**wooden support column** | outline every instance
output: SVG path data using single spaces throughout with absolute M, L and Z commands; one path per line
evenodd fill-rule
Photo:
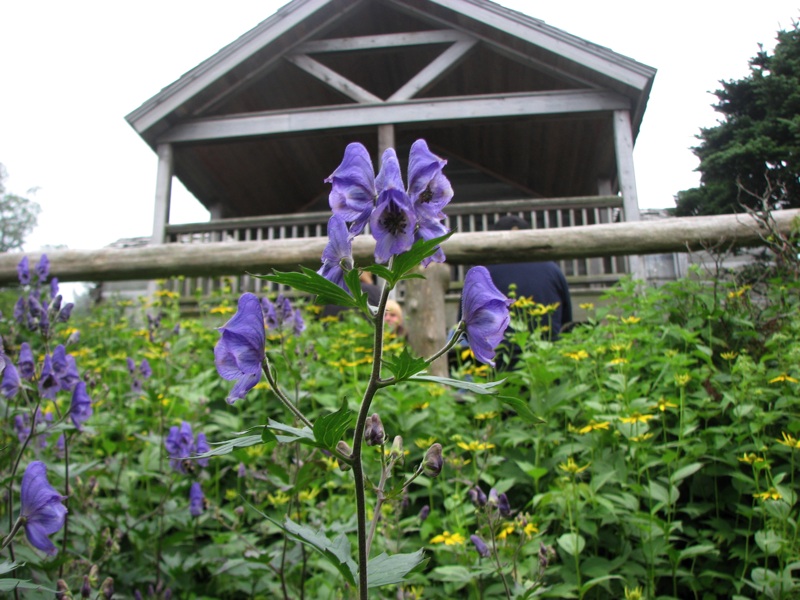
M 395 130 L 394 125 L 390 124 L 378 125 L 378 149 L 379 157 L 378 155 L 379 162 L 384 151 L 388 148 L 395 148 Z
M 632 128 L 629 110 L 615 110 L 613 114 L 613 124 L 616 160 L 619 188 L 623 198 L 623 208 L 626 222 L 640 221 L 640 217 L 633 159 L 633 143 Z M 643 261 L 640 256 L 628 256 L 629 272 L 637 279 L 647 279 Z
M 423 357 L 428 357 L 443 347 L 447 339 L 447 322 L 445 308 L 445 295 L 450 282 L 450 269 L 446 264 L 432 263 L 426 268 L 418 267 L 417 272 L 424 275 L 425 279 L 411 279 L 406 281 L 405 320 L 409 343 L 414 352 Z M 429 374 L 444 377 L 448 376 L 448 366 L 447 357 L 443 356 L 436 360 L 429 369 Z
M 166 227 L 169 222 L 169 218 L 173 169 L 173 149 L 171 144 L 165 143 L 157 146 L 158 162 L 153 229 L 151 244 L 162 244 L 166 242 Z

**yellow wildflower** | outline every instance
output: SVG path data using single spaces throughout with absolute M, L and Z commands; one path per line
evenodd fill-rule
M 210 314 L 220 314 L 224 315 L 233 313 L 235 311 L 231 306 L 217 306 L 210 309 Z
M 514 308 L 528 308 L 534 306 L 535 304 L 532 297 L 524 297 L 524 296 L 517 299 L 512 306 Z
M 488 420 L 493 419 L 498 417 L 499 413 L 496 411 L 488 411 L 490 412 L 479 413 L 474 416 L 474 419 L 479 420 Z
M 591 463 L 587 463 L 585 466 L 580 466 L 576 463 L 572 457 L 569 457 L 566 463 L 562 463 L 558 465 L 558 468 L 564 472 L 569 474 L 576 475 L 584 471 L 589 467 Z
M 598 422 L 592 419 L 586 426 L 579 428 L 576 432 L 581 435 L 587 434 L 593 431 L 598 430 L 608 430 L 611 424 L 607 421 L 602 421 Z
M 685 387 L 691 379 L 691 374 L 687 373 L 682 374 L 678 374 L 674 375 L 674 379 L 676 383 L 680 387 Z
M 273 505 L 278 506 L 286 504 L 290 501 L 290 496 L 282 491 L 278 491 L 274 494 L 267 494 L 267 498 L 269 502 Z
M 754 493 L 754 497 L 765 501 L 768 500 L 778 500 L 782 499 L 782 496 L 773 486 L 766 491 L 761 493 L 755 494 Z
M 624 344 L 620 343 L 614 343 L 609 346 L 610 349 L 615 352 L 621 352 L 621 351 L 630 349 L 632 345 L 632 343 L 628 343 Z
M 229 489 L 225 491 L 225 499 L 231 501 L 237 498 L 238 494 L 236 490 L 232 489 Z
M 626 358 L 620 357 L 618 357 L 613 359 L 607 364 L 610 366 L 615 365 L 624 364 L 629 362 Z
M 537 526 L 532 523 L 527 523 L 523 529 L 523 533 L 527 536 L 525 537 L 530 537 L 534 534 L 538 533 L 539 531 Z
M 260 381 L 260 382 L 255 385 L 257 386 L 254 386 L 254 389 L 259 390 L 269 390 L 270 388 L 270 384 L 266 381 Z
M 642 414 L 638 412 L 633 412 L 630 416 L 620 418 L 621 422 L 629 424 L 642 423 L 646 423 L 656 417 L 652 414 Z
M 464 536 L 458 533 L 451 533 L 445 530 L 442 534 L 435 536 L 430 540 L 430 544 L 438 544 L 442 543 L 447 546 L 464 544 L 465 540 Z
M 758 463 L 765 462 L 764 458 L 759 456 L 754 453 L 744 453 L 742 457 L 738 457 L 737 459 L 739 462 L 743 462 L 751 465 Z
M 563 353 L 563 356 L 570 358 L 576 361 L 580 361 L 589 357 L 589 353 L 584 350 L 580 350 L 576 352 L 567 352 Z
M 786 433 L 787 432 L 782 432 L 783 440 L 776 440 L 781 444 L 794 449 L 800 449 L 800 440 L 796 439 L 792 436 Z
M 465 348 L 461 353 L 460 357 L 462 361 L 464 361 L 468 359 L 474 359 L 474 355 L 471 349 L 469 348 Z
M 304 490 L 299 493 L 298 497 L 301 502 L 309 502 L 314 500 L 318 495 L 320 491 L 319 487 L 311 490 Z
M 643 434 L 631 437 L 630 440 L 631 441 L 635 443 L 638 443 L 646 441 L 652 438 L 654 434 L 650 432 L 648 432 Z
M 593 310 L 595 306 L 594 303 L 580 303 L 579 306 L 582 309 L 587 311 L 592 310 Z
M 514 532 L 515 528 L 513 524 L 506 524 L 500 532 L 495 536 L 499 540 L 505 540 L 509 534 Z
M 471 459 L 466 459 L 456 456 L 447 456 L 446 460 L 449 466 L 454 469 L 459 470 L 465 467 L 471 463 Z
M 430 407 L 430 402 L 426 402 L 428 401 L 422 403 L 414 405 L 412 409 L 419 410 L 424 410 Z
M 668 401 L 662 396 L 657 403 L 657 407 L 661 412 L 665 412 L 667 408 L 677 408 L 678 406 L 674 403 Z
M 320 458 L 325 466 L 326 470 L 331 471 L 338 469 L 338 461 L 334 456 L 329 457 L 323 456 Z
M 467 451 L 474 452 L 482 451 L 495 448 L 494 444 L 486 442 L 482 442 L 473 440 L 468 443 L 464 442 L 458 442 L 457 446 L 462 449 Z
M 722 358 L 726 360 L 731 360 L 735 359 L 738 355 L 738 353 L 734 351 L 727 351 L 729 352 L 724 352 L 720 354 L 721 358 Z
M 769 379 L 769 383 L 784 382 L 798 383 L 799 381 L 795 378 L 792 377 L 785 373 L 782 374 L 770 380 Z
M 628 589 L 627 586 L 624 589 L 624 596 L 625 600 L 643 600 L 643 592 L 641 587 L 636 587 L 632 589 Z
M 620 320 L 625 324 L 635 324 L 640 322 L 641 320 L 642 319 L 638 317 L 633 315 L 628 317 L 624 317 Z
M 420 449 L 427 450 L 432 444 L 436 442 L 436 436 L 432 436 L 427 438 L 419 438 L 414 441 L 415 445 Z
M 750 285 L 746 285 L 737 290 L 729 292 L 727 296 L 730 299 L 737 298 L 741 298 L 745 292 L 752 288 Z

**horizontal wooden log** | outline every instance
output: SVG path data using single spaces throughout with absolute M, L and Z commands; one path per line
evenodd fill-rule
M 623 255 L 640 255 L 701 249 L 704 244 L 723 241 L 737 247 L 759 246 L 763 243 L 761 235 L 765 233 L 751 216 L 741 215 L 671 218 L 657 221 L 645 221 L 533 230 L 468 233 L 455 233 L 443 247 L 449 264 L 482 264 Z M 266 273 L 272 269 L 287 270 L 303 265 L 316 269 L 327 238 L 300 238 L 281 240 L 160 245 L 126 249 L 60 250 L 48 252 L 52 273 L 62 281 L 102 281 L 154 279 L 180 275 L 193 276 L 233 275 L 243 273 Z M 0 253 L 0 285 L 13 283 L 17 280 L 16 269 L 22 253 Z M 353 251 L 357 265 L 371 262 L 375 242 L 361 235 L 354 240 Z M 790 231 L 792 220 L 800 217 L 800 209 L 773 212 L 777 229 L 785 233 Z M 41 253 L 27 253 L 33 266 Z

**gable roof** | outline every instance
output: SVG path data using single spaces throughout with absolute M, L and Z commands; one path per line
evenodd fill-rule
M 630 109 L 635 138 L 656 71 L 634 60 L 550 26 L 542 21 L 484 0 L 294 0 L 132 111 L 126 119 L 152 148 L 163 142 L 176 144 L 175 173 L 207 207 L 222 202 L 232 217 L 324 208 L 322 180 L 337 165 L 346 142 L 359 139 L 372 149 L 377 149 L 375 126 L 386 123 L 398 125 L 398 148 L 409 145 L 411 136 L 425 136 L 436 150 L 468 171 L 506 186 L 504 195 L 580 195 L 603 174 L 613 180 L 613 157 L 609 160 L 609 111 Z M 576 177 L 540 168 L 552 160 L 531 147 L 527 164 L 514 157 L 517 166 L 508 168 L 504 151 L 483 152 L 474 145 L 514 143 L 529 147 L 533 138 L 554 149 L 562 136 L 574 145 L 591 146 L 593 155 L 580 159 L 586 171 L 582 185 L 570 190 L 558 182 Z M 286 151 L 304 155 L 305 174 L 278 177 L 294 167 Z M 319 176 L 313 185 L 303 181 L 311 171 Z M 279 186 L 272 200 L 267 181 Z

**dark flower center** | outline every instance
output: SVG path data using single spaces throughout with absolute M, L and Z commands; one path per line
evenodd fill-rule
M 422 204 L 430 202 L 433 198 L 433 193 L 429 184 L 424 191 L 419 195 L 419 199 Z
M 385 212 L 382 221 L 384 228 L 393 236 L 405 231 L 408 221 L 407 223 L 406 215 L 401 211 L 392 211 L 390 210 Z

